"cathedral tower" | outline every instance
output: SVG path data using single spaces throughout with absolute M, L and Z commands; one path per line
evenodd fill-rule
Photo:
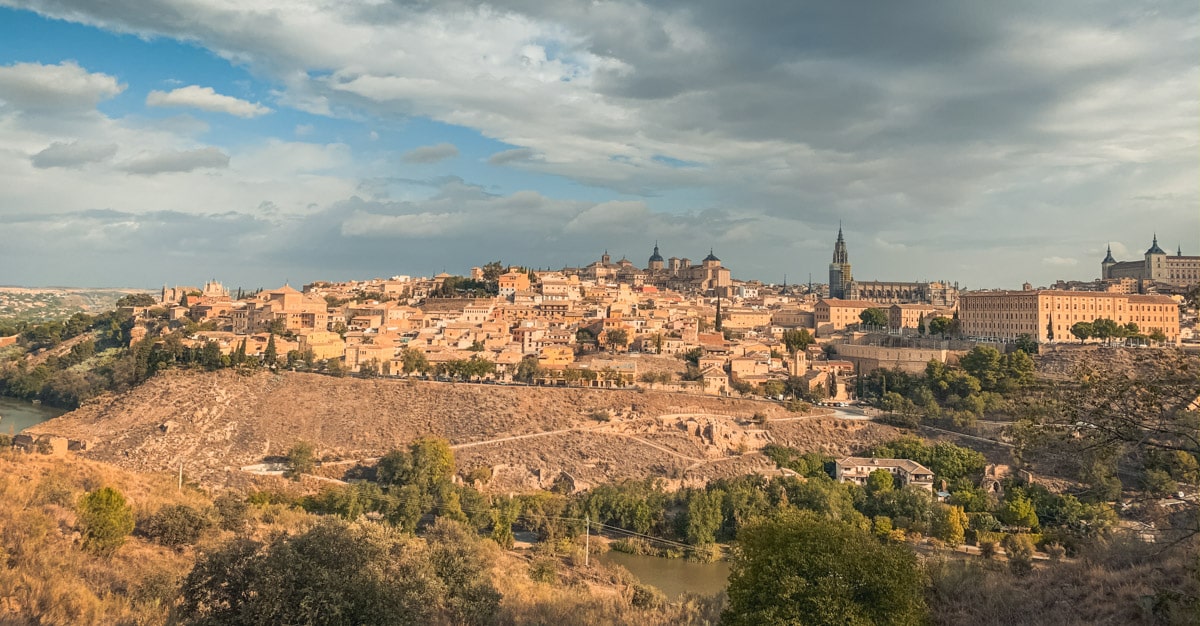
M 845 298 L 850 284 L 852 282 L 851 265 L 848 259 L 848 254 L 842 230 L 840 223 L 832 261 L 829 267 L 829 298 Z

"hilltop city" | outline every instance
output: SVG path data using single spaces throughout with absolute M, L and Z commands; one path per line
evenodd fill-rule
M 422 373 L 459 374 L 466 364 L 473 364 L 474 378 L 506 380 L 535 371 L 542 385 L 620 386 L 651 382 L 663 388 L 722 396 L 799 378 L 806 393 L 847 401 L 854 392 L 847 375 L 888 367 L 919 371 L 930 360 L 956 360 L 973 342 L 1054 344 L 1087 342 L 1174 345 L 1195 340 L 1195 318 L 1183 304 L 1200 282 L 1200 257 L 1164 253 L 1155 237 L 1143 260 L 1116 262 L 1109 251 L 1101 264 L 1100 277 L 1091 282 L 1063 282 L 1039 289 L 962 291 L 952 282 L 884 282 L 855 278 L 845 236 L 839 227 L 826 284 L 773 285 L 733 279 L 731 269 L 711 250 L 697 263 L 686 257 L 664 257 L 656 243 L 643 268 L 626 258 L 614 260 L 606 252 L 586 266 L 543 270 L 496 262 L 472 268 L 469 276 L 395 277 L 362 281 L 326 282 L 233 294 L 215 280 L 200 286 L 164 286 L 153 300 L 143 299 L 125 308 L 141 322 L 130 335 L 137 342 L 152 328 L 188 327 L 187 345 L 197 349 L 213 343 L 225 357 L 261 357 L 269 351 L 281 365 L 383 375 Z M 694 367 L 672 380 L 639 369 L 640 355 L 691 355 Z M 166 327 L 145 322 L 167 320 Z

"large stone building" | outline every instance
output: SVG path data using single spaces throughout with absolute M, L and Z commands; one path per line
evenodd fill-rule
M 1105 280 L 1118 279 L 1133 279 L 1165 284 L 1175 287 L 1188 287 L 1200 283 L 1200 256 L 1183 256 L 1181 248 L 1177 248 L 1177 255 L 1169 256 L 1159 245 L 1155 234 L 1150 248 L 1145 252 L 1143 260 L 1118 262 L 1112 257 L 1111 246 L 1101 264 L 1101 278 Z
M 959 313 L 963 334 L 967 336 L 1011 340 L 1027 334 L 1039 342 L 1072 341 L 1071 327 L 1078 322 L 1092 322 L 1097 319 L 1109 319 L 1123 325 L 1134 322 L 1141 333 L 1148 334 L 1156 330 L 1161 330 L 1171 344 L 1179 342 L 1180 314 L 1177 302 L 1168 296 L 1075 291 L 1031 290 L 1019 291 L 992 291 L 963 293 L 959 301 Z
M 857 281 L 853 278 L 846 245 L 841 226 L 839 226 L 838 236 L 834 246 L 833 261 L 829 267 L 829 297 L 835 299 L 858 300 L 867 300 L 881 304 L 901 304 L 918 303 L 929 304 L 941 307 L 952 307 L 957 303 L 958 287 L 944 281 L 938 282 Z
M 848 258 L 848 253 L 844 238 L 840 223 L 832 260 L 829 267 L 829 298 L 842 299 L 847 298 L 850 287 L 853 280 L 851 268 Z

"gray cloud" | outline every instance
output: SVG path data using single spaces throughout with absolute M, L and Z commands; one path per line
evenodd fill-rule
M 54 167 L 75 168 L 91 163 L 106 161 L 116 154 L 117 150 L 116 144 L 106 143 L 90 143 L 77 141 L 68 143 L 56 142 L 32 156 L 30 160 L 33 165 L 38 168 L 50 168 Z
M 419 147 L 409 151 L 402 155 L 401 159 L 407 163 L 425 164 L 432 163 L 452 158 L 459 155 L 459 151 L 457 147 L 450 143 L 440 143 L 438 144 Z
M 494 153 L 488 159 L 488 163 L 494 165 L 503 165 L 532 160 L 535 155 L 533 150 L 526 148 L 516 148 Z
M 126 88 L 113 77 L 102 73 L 91 73 L 72 61 L 65 61 L 57 65 L 45 65 L 38 63 L 18 63 L 0 68 L 0 100 L 9 106 L 26 112 L 76 110 L 90 110 L 101 101 L 114 97 Z
M 556 175 L 592 188 L 579 197 L 642 198 L 647 214 L 604 222 L 619 211 L 587 213 L 597 203 L 542 197 L 523 199 L 537 208 L 562 211 L 549 231 L 512 213 L 508 223 L 454 203 L 495 209 L 519 195 L 495 198 L 469 187 L 444 187 L 431 199 L 413 204 L 387 202 L 387 184 L 363 186 L 373 204 L 328 206 L 327 222 L 305 222 L 326 241 L 374 242 L 369 232 L 420 233 L 447 246 L 434 254 L 473 255 L 498 241 L 517 241 L 526 227 L 547 254 L 568 238 L 578 248 L 603 247 L 627 224 L 726 240 L 746 271 L 823 268 L 837 219 L 846 220 L 857 275 L 878 278 L 948 277 L 998 286 L 1095 275 L 1094 266 L 1056 264 L 1126 232 L 1131 210 L 1163 231 L 1196 233 L 1198 116 L 1194 92 L 1200 71 L 1194 52 L 1200 40 L 1200 8 L 1192 2 L 877 3 L 864 7 L 834 3 L 678 1 L 585 3 L 509 0 L 312 7 L 323 25 L 320 42 L 310 36 L 311 15 L 259 13 L 200 0 L 184 8 L 168 2 L 17 1 L 46 15 L 128 32 L 194 41 L 279 83 L 281 104 L 332 116 L 400 119 L 416 116 L 467 128 L 515 147 L 492 155 L 487 162 Z M 565 233 L 566 224 L 591 219 L 609 230 Z M 727 217 L 703 221 L 706 207 Z M 338 262 L 355 267 L 350 252 Z
M 164 152 L 139 157 L 123 164 L 122 169 L 132 174 L 149 175 L 163 173 L 189 172 L 194 170 L 208 168 L 226 168 L 229 164 L 229 156 L 216 147 L 207 147 L 198 149 Z

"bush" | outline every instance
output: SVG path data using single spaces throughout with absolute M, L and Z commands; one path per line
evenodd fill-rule
M 997 544 L 992 541 L 981 541 L 978 546 L 979 547 L 981 556 L 986 559 L 993 559 L 997 553 Z
M 1015 575 L 1023 576 L 1032 571 L 1033 542 L 1027 534 L 1010 534 L 1004 538 L 1002 544 L 1007 556 L 1010 569 Z
M 159 544 L 170 547 L 176 547 L 195 544 L 202 533 L 213 525 L 206 515 L 192 507 L 182 504 L 165 506 L 148 519 L 145 525 L 144 531 L 145 536 Z
M 220 496 L 214 500 L 214 505 L 219 520 L 218 524 L 221 529 L 238 532 L 243 530 L 248 520 L 249 504 L 246 500 L 232 493 L 228 493 Z
M 643 609 L 658 609 L 667 601 L 662 591 L 652 586 L 641 583 L 634 583 L 632 586 L 632 592 L 630 600 L 631 604 L 635 607 Z
M 543 557 L 534 560 L 529 567 L 529 575 L 532 580 L 539 582 L 550 584 L 555 584 L 558 580 L 558 563 L 556 559 L 548 557 Z
M 301 475 L 306 473 L 310 473 L 315 469 L 316 463 L 315 449 L 312 443 L 304 441 L 300 441 L 293 445 L 287 454 L 287 461 L 288 467 L 285 473 L 285 476 L 297 481 Z
M 84 495 L 80 498 L 77 509 L 77 522 L 83 537 L 83 546 L 85 550 L 101 556 L 110 556 L 121 546 L 134 527 L 133 512 L 120 492 L 110 487 L 105 487 Z

